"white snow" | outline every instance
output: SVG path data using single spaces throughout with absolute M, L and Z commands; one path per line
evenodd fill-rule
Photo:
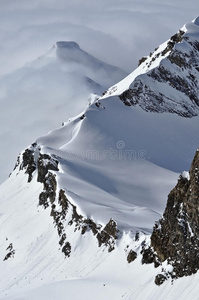
M 92 99 L 89 107 L 76 117 L 71 119 L 61 127 L 40 138 L 36 141 L 42 153 L 53 155 L 59 160 L 59 171 L 55 172 L 58 182 L 58 189 L 64 188 L 69 199 L 77 208 L 78 212 L 104 225 L 113 217 L 122 233 L 116 243 L 115 250 L 108 254 L 106 247 L 99 248 L 96 240 L 91 231 L 82 236 L 73 226 L 68 226 L 70 214 L 66 217 L 64 230 L 73 247 L 70 258 L 64 258 L 59 246 L 59 239 L 50 212 L 50 207 L 44 210 L 38 203 L 39 195 L 43 189 L 43 185 L 37 182 L 35 172 L 31 182 L 27 184 L 27 174 L 17 168 L 6 182 L 0 186 L 0 267 L 0 299 L 4 300 L 65 299 L 94 299 L 98 300 L 115 299 L 135 300 L 174 299 L 198 299 L 198 274 L 173 281 L 169 280 L 159 287 L 154 284 L 155 276 L 165 270 L 170 272 L 173 268 L 165 263 L 156 269 L 153 265 L 142 265 L 140 251 L 143 243 L 149 244 L 153 224 L 163 213 L 169 191 L 175 186 L 180 171 L 188 168 L 198 145 L 198 134 L 199 116 L 189 120 L 167 113 L 163 114 L 147 113 L 137 107 L 127 107 L 118 99 L 117 94 L 129 87 L 134 77 L 145 71 L 142 64 L 135 72 L 109 90 L 108 94 L 99 99 Z M 38 77 L 29 72 L 30 81 L 22 76 L 26 88 L 32 87 L 33 81 L 38 88 Z M 130 248 L 138 253 L 137 259 L 129 265 L 126 258 Z M 55 68 L 42 58 L 38 60 L 39 72 L 45 67 Z M 5 256 L 11 243 L 15 252 L 14 256 L 4 261 Z M 80 51 L 76 44 L 69 43 L 69 49 Z M 140 234 L 139 241 L 135 241 L 135 234 L 138 230 Z M 51 51 L 47 59 L 55 59 Z M 97 100 L 100 104 L 100 109 L 96 105 Z M 56 44 L 62 48 L 65 44 Z M 48 75 L 45 68 L 44 74 Z M 187 28 L 187 32 L 193 28 Z M 59 53 L 63 58 L 63 53 Z
M 97 242 L 91 233 L 81 236 L 78 232 L 74 233 L 74 227 L 66 226 L 67 238 L 75 245 L 70 257 L 65 259 L 59 249 L 58 236 L 48 209 L 44 210 L 38 206 L 38 200 L 39 194 L 42 190 L 42 184 L 36 182 L 36 175 L 31 183 L 27 184 L 27 176 L 16 169 L 10 178 L 0 188 L 1 209 L 0 214 L 1 238 L 1 267 L 4 271 L 1 275 L 1 294 L 0 299 L 38 299 L 39 294 L 42 300 L 55 298 L 64 299 L 65 295 L 73 295 L 73 299 L 86 298 L 91 299 L 96 295 L 95 299 L 105 299 L 112 297 L 116 299 L 162 299 L 169 299 L 196 295 L 196 291 L 189 289 L 190 278 L 180 279 L 171 284 L 170 280 L 158 288 L 154 283 L 154 278 L 161 271 L 161 267 L 156 269 L 151 265 L 142 265 L 139 247 L 144 240 L 148 243 L 153 224 L 163 213 L 169 191 L 174 187 L 179 175 L 154 164 L 158 157 L 160 165 L 164 163 L 170 167 L 180 158 L 179 165 L 186 165 L 186 159 L 193 142 L 193 136 L 186 134 L 198 125 L 198 117 L 192 120 L 184 119 L 174 115 L 146 113 L 139 108 L 127 108 L 116 98 L 100 99 L 101 105 L 106 109 L 98 109 L 94 103 L 86 110 L 84 119 L 79 118 L 82 114 L 68 122 L 60 128 L 37 140 L 38 145 L 43 153 L 54 154 L 59 161 L 58 188 L 64 188 L 70 201 L 77 206 L 77 211 L 103 225 L 112 217 L 116 220 L 119 227 L 123 232 L 123 236 L 119 239 L 113 252 L 109 253 L 104 249 L 98 247 Z M 129 265 L 126 259 L 128 248 L 138 252 L 138 258 Z M 11 242 L 15 251 L 14 258 L 3 261 L 6 254 L 6 249 Z M 133 241 L 136 231 L 146 232 L 140 238 L 139 242 Z M 182 284 L 186 285 L 186 291 L 179 288 Z M 176 139 L 180 131 L 181 137 Z M 191 278 L 198 278 L 197 274 Z M 134 129 L 129 132 L 128 128 Z
M 4 181 L 12 170 L 18 154 L 21 150 L 31 143 L 38 137 L 57 127 L 61 126 L 62 122 L 66 121 L 70 118 L 78 114 L 88 106 L 93 94 L 101 94 L 110 85 L 126 76 L 125 72 L 101 61 L 85 52 L 74 42 L 59 42 L 56 47 L 54 46 L 44 55 L 12 73 L 1 78 L 0 83 L 0 101 L 1 105 L 0 118 L 0 138 L 2 141 L 0 151 L 0 162 L 1 168 L 0 177 L 0 181 Z M 7 159 L 4 159 L 5 152 Z
M 190 180 L 190 175 L 188 171 L 183 171 L 181 174 L 182 177 L 188 179 L 186 180 Z

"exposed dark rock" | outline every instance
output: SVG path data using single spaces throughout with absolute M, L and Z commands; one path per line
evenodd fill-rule
M 168 42 L 166 48 L 161 52 L 155 52 L 150 54 L 151 59 L 146 64 L 146 71 L 160 55 L 168 55 L 154 68 L 153 68 L 144 74 L 136 77 L 130 86 L 128 90 L 124 91 L 119 97 L 122 102 L 127 106 L 134 106 L 139 105 L 144 110 L 148 112 L 164 113 L 165 112 L 174 113 L 180 116 L 190 118 L 199 114 L 199 83 L 196 74 L 199 70 L 198 60 L 199 58 L 199 41 L 195 40 L 189 40 L 184 31 L 180 30 L 177 34 L 173 35 Z M 176 101 L 176 92 L 170 93 L 164 93 L 158 92 L 154 85 L 149 85 L 147 77 L 164 84 L 169 85 L 178 92 L 185 96 L 182 101 Z M 175 45 L 181 42 L 186 43 L 186 51 L 182 52 Z M 142 58 L 139 63 L 144 63 L 145 58 Z
M 102 230 L 102 225 L 96 223 L 91 219 L 86 218 L 77 212 L 77 207 L 69 201 L 64 190 L 63 189 L 57 190 L 57 186 L 56 173 L 51 171 L 58 171 L 58 159 L 47 154 L 41 154 L 40 149 L 37 144 L 33 144 L 30 148 L 26 149 L 22 155 L 23 156 L 23 160 L 20 166 L 20 170 L 25 168 L 29 176 L 27 181 L 30 182 L 32 178 L 32 174 L 37 168 L 37 181 L 43 184 L 43 190 L 39 196 L 39 205 L 45 209 L 50 208 L 50 215 L 53 219 L 59 238 L 59 243 L 61 250 L 66 256 L 70 256 L 72 249 L 71 243 L 67 240 L 66 227 L 74 225 L 74 231 L 80 230 L 81 234 L 85 234 L 88 231 L 92 231 L 93 235 L 97 238 L 99 246 L 105 245 L 110 253 L 114 248 L 118 233 L 119 232 L 115 221 L 111 219 Z M 7 259 L 15 252 L 9 252 L 5 258 Z M 70 218 L 68 218 L 68 213 L 70 210 Z
M 95 236 L 98 233 L 102 226 L 101 225 L 97 225 L 92 219 L 85 219 L 83 222 L 83 224 L 86 224 L 82 226 L 82 233 L 83 235 L 86 231 L 91 230 Z
M 62 208 L 62 218 L 63 220 L 66 216 L 66 214 L 68 210 L 69 205 L 69 201 L 66 196 L 65 193 L 65 191 L 61 189 L 59 192 L 58 202 L 59 204 Z
M 138 104 L 138 99 L 136 98 L 137 94 L 138 96 L 139 90 L 138 93 L 136 89 L 134 89 L 131 88 L 127 90 L 122 93 L 119 97 L 126 106 L 136 106 L 134 105 Z
M 71 251 L 71 246 L 69 242 L 66 242 L 64 246 L 62 248 L 62 252 L 66 255 L 64 256 L 68 256 L 69 258 Z
M 159 285 L 163 284 L 166 279 L 168 279 L 162 274 L 158 274 L 155 278 L 155 284 L 159 286 Z
M 86 117 L 84 113 L 82 116 L 81 114 L 80 120 L 82 120 Z
M 76 224 L 77 227 L 80 223 L 82 223 L 83 216 L 77 213 L 77 211 L 76 206 L 71 204 L 72 206 L 73 211 L 72 215 L 72 219 Z
M 180 30 L 179 31 L 179 32 L 175 34 L 170 38 L 171 40 L 172 41 L 176 43 L 178 43 L 182 41 L 182 38 L 185 33 L 184 31 Z
M 49 170 L 58 171 L 58 161 L 50 156 L 51 155 L 46 154 L 42 154 L 40 153 L 37 163 L 38 173 L 37 181 L 43 183 L 44 181 L 44 179 Z
M 139 67 L 143 62 L 147 60 L 147 57 L 143 57 L 139 60 L 138 65 Z
M 129 252 L 128 257 L 127 255 L 127 259 L 128 263 L 130 263 L 134 261 L 137 257 L 137 253 L 131 249 Z
M 168 57 L 169 61 L 172 63 L 177 65 L 178 67 L 187 69 L 191 67 L 189 63 L 189 62 L 188 58 L 190 57 L 185 54 L 179 51 L 175 51 L 171 53 Z
M 96 107 L 101 109 L 105 109 L 105 108 L 101 103 L 100 101 L 96 101 L 95 103 Z
M 118 231 L 116 222 L 112 219 L 111 218 L 104 228 L 104 231 L 108 233 L 108 234 L 116 239 L 117 239 Z
M 9 251 L 4 258 L 3 261 L 5 261 L 12 257 L 14 257 L 15 251 L 13 247 L 13 245 L 14 244 L 10 243 L 6 250 L 8 250 Z
M 93 220 L 85 218 L 77 212 L 76 206 L 71 203 L 66 196 L 65 191 L 61 189 L 58 194 L 58 207 L 56 207 L 55 202 L 57 195 L 57 188 L 56 175 L 49 171 L 43 178 L 44 190 L 39 197 L 39 205 L 42 205 L 45 209 L 49 206 L 51 206 L 51 212 L 50 214 L 53 218 L 59 237 L 59 244 L 62 248 L 62 252 L 67 256 L 70 256 L 71 251 L 72 247 L 67 239 L 66 230 L 65 232 L 66 220 L 67 214 L 69 210 L 73 212 L 70 220 L 68 222 L 68 226 L 75 225 L 75 230 L 81 230 L 81 234 L 85 234 L 90 229 L 96 237 L 98 241 L 99 247 L 103 245 L 107 246 L 110 253 L 114 249 L 115 241 L 117 238 L 118 230 L 115 221 L 111 219 L 101 231 L 102 226 L 100 224 L 96 224 Z
M 165 50 L 162 51 L 162 55 L 164 55 L 168 52 L 172 50 L 177 43 L 182 42 L 183 36 L 185 32 L 181 30 L 179 32 L 173 35 L 170 39 L 167 44 L 167 48 L 166 46 Z
M 40 151 L 40 147 L 35 143 L 34 143 L 22 153 L 22 161 L 20 165 L 20 157 L 18 157 L 17 163 L 15 166 L 15 170 L 19 165 L 19 170 L 21 170 L 25 169 L 25 173 L 29 174 L 28 175 L 28 182 L 31 182 L 33 175 L 34 172 L 37 168 L 37 181 L 43 183 L 45 177 L 49 170 L 56 171 L 58 171 L 58 161 L 54 158 L 51 156 L 47 154 L 41 154 Z
M 48 200 L 48 194 L 45 190 L 45 192 L 41 192 L 39 196 L 39 205 L 44 207 L 45 210 L 49 205 Z
M 112 219 L 109 220 L 111 221 L 109 221 L 101 232 L 98 232 L 97 236 L 96 236 L 98 240 L 99 246 L 99 247 L 104 244 L 104 245 L 108 247 L 108 251 L 110 252 L 114 250 L 115 246 L 115 240 L 117 239 L 119 231 L 118 231 L 116 222 Z
M 57 184 L 56 182 L 55 175 L 50 172 L 48 172 L 48 176 L 45 176 L 43 180 L 44 187 L 44 191 L 39 195 L 39 205 L 43 205 L 45 209 L 50 205 L 49 203 L 49 199 L 52 204 L 55 200 L 56 194 L 56 188 Z
M 157 256 L 154 252 L 152 248 L 151 247 L 147 247 L 146 249 L 144 246 L 141 252 L 142 256 L 142 264 L 149 264 L 154 263 L 155 268 L 156 268 L 161 264 Z
M 66 239 L 66 234 L 64 233 L 61 237 L 60 242 L 59 240 L 59 245 L 62 246 L 63 246 L 64 242 Z
M 141 251 L 142 257 L 142 264 L 150 264 L 154 262 L 154 253 L 150 247 L 146 249 L 144 249 Z
M 99 109 L 100 105 L 99 101 L 98 100 L 95 104 Z
M 17 161 L 14 167 L 13 172 L 20 164 L 20 156 L 18 156 L 17 159 Z M 12 174 L 11 172 L 10 176 Z
M 136 232 L 135 237 L 135 241 L 139 241 L 139 232 Z
M 191 166 L 189 173 L 182 173 L 175 188 L 169 194 L 165 211 L 161 220 L 155 224 L 151 238 L 151 245 L 156 252 L 159 259 L 162 262 L 166 260 L 173 266 L 173 277 L 180 277 L 190 275 L 196 273 L 199 268 L 199 151 L 197 151 Z
M 33 173 L 36 169 L 36 164 L 34 158 L 34 149 L 30 148 L 32 149 L 27 149 L 24 151 L 22 157 L 23 155 L 23 160 L 21 165 L 20 167 L 21 171 L 22 169 L 26 169 L 25 173 L 29 174 L 28 175 L 28 182 L 31 182 L 32 178 L 32 175 Z

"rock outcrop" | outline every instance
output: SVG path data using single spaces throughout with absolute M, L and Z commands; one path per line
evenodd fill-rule
M 197 151 L 194 158 L 189 172 L 183 172 L 180 176 L 177 184 L 173 190 L 169 194 L 165 211 L 161 220 L 156 223 L 153 229 L 153 232 L 151 236 L 151 245 L 160 261 L 163 262 L 166 260 L 172 265 L 173 269 L 170 275 L 173 278 L 182 277 L 196 273 L 199 269 L 199 151 Z M 163 276 L 159 282 L 163 283 Z
M 53 222 L 57 230 L 59 238 L 59 246 L 64 255 L 69 257 L 72 250 L 72 245 L 67 236 L 67 226 L 74 226 L 74 231 L 79 231 L 83 236 L 87 232 L 91 231 L 96 239 L 99 247 L 103 246 L 107 248 L 109 253 L 115 249 L 115 244 L 119 234 L 119 230 L 117 228 L 117 223 L 111 218 L 105 226 L 98 224 L 93 220 L 86 217 L 78 213 L 77 207 L 68 199 L 64 189 L 58 189 L 57 178 L 56 172 L 59 171 L 59 164 L 58 157 L 52 156 L 41 152 L 40 146 L 34 143 L 19 156 L 15 168 L 19 167 L 19 170 L 25 170 L 25 174 L 28 174 L 28 183 L 32 182 L 33 176 L 36 176 L 37 182 L 43 183 L 43 191 L 39 194 L 38 204 L 45 209 L 49 209 L 49 215 L 53 218 Z M 8 255 L 14 254 L 12 253 Z
M 127 106 L 140 106 L 144 111 L 151 112 L 161 113 L 165 112 L 178 114 L 180 116 L 190 118 L 199 114 L 199 83 L 199 67 L 198 63 L 199 57 L 199 44 L 198 35 L 194 35 L 185 28 L 180 30 L 169 39 L 168 42 L 155 49 L 148 57 L 144 57 L 139 61 L 140 75 L 136 76 L 130 85 L 128 89 L 123 92 L 119 97 L 122 102 Z M 184 26 L 193 26 L 195 31 L 199 32 L 199 27 L 197 21 Z M 168 87 L 165 89 L 165 84 Z

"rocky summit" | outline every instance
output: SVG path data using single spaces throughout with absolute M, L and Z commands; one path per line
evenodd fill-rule
M 199 41 L 198 37 L 199 33 L 199 20 L 197 17 L 194 21 L 185 25 L 167 41 L 159 46 L 148 56 L 141 58 L 137 70 L 129 75 L 129 83 L 123 91 L 120 88 L 120 84 L 115 86 L 108 90 L 108 93 L 117 94 L 123 103 L 128 106 L 139 106 L 146 111 L 162 113 L 165 112 L 174 113 L 184 117 L 192 117 L 198 115 L 199 109 L 199 100 L 198 96 L 199 92 L 199 63 Z

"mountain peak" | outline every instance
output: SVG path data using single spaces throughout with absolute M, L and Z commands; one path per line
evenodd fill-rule
M 56 48 L 67 49 L 76 49 L 80 50 L 80 48 L 78 44 L 76 42 L 72 41 L 59 41 L 57 42 L 56 42 L 55 46 Z
M 83 58 L 88 55 L 85 51 L 82 50 L 76 42 L 72 41 L 57 41 L 54 47 L 55 47 L 56 51 L 56 56 L 66 62 L 71 62 L 73 61 L 82 62 L 82 58 Z
M 147 57 L 143 57 L 139 62 L 138 68 L 123 80 L 111 88 L 106 92 L 105 97 L 117 95 L 124 104 L 128 106 L 140 106 L 143 110 L 152 112 L 161 113 L 167 112 L 190 118 L 199 114 L 199 87 L 199 67 L 198 63 L 199 57 L 199 17 L 192 22 L 185 25 L 167 41 L 158 47 L 151 53 Z
M 93 281 L 97 282 L 97 292 L 102 300 L 100 289 L 114 291 L 119 295 L 113 299 L 128 299 L 132 297 L 142 299 L 150 294 L 152 299 L 158 299 L 157 289 L 153 288 L 153 277 L 159 286 L 168 277 L 172 279 L 195 273 L 199 268 L 199 229 L 198 206 L 199 184 L 199 151 L 197 152 L 190 171 L 182 173 L 175 188 L 170 192 L 166 209 L 163 218 L 156 224 L 152 234 L 152 227 L 155 221 L 160 218 L 164 208 L 167 195 L 176 183 L 178 175 L 170 170 L 180 171 L 185 169 L 192 151 L 198 144 L 198 131 L 199 117 L 189 119 L 177 116 L 191 117 L 199 111 L 198 85 L 199 77 L 199 36 L 194 28 L 197 24 L 189 23 L 147 57 L 134 72 L 106 92 L 103 97 L 93 97 L 88 107 L 77 116 L 65 123 L 59 128 L 40 138 L 19 155 L 15 168 L 7 182 L 0 187 L 0 224 L 1 228 L 0 243 L 0 263 L 2 271 L 0 299 L 9 292 L 15 296 L 19 290 L 37 287 L 52 282 L 68 284 L 74 282 L 76 290 L 82 280 L 85 292 L 81 296 L 85 299 L 88 293 L 87 282 L 92 282 L 92 289 L 96 293 Z M 103 74 L 106 85 L 109 75 L 113 79 L 114 68 L 88 54 L 76 42 L 59 41 L 51 49 L 53 66 L 59 66 L 56 78 L 62 69 L 78 69 L 75 73 L 75 83 L 71 91 L 80 90 L 82 86 L 77 77 L 87 67 L 95 76 L 100 70 L 100 79 Z M 115 288 L 122 272 L 121 292 Z M 148 264 L 154 262 L 155 270 L 152 265 L 141 267 L 141 263 Z M 61 89 L 65 87 L 68 80 L 62 80 Z M 47 107 L 50 115 L 49 106 L 45 104 L 45 116 Z M 40 293 L 38 298 L 49 299 L 45 297 Z M 48 85 L 52 86 L 53 80 L 47 81 Z M 57 104 L 61 102 L 56 94 Z M 57 115 L 55 110 L 51 116 Z M 108 276 L 102 277 L 102 272 Z

